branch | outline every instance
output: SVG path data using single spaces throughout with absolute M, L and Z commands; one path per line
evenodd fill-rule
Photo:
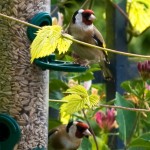
M 100 104 L 99 103 L 100 107 L 113 108 L 118 109 L 122 109 L 131 111 L 142 112 L 150 112 L 150 110 L 146 109 L 136 108 L 131 108 L 120 106 L 108 105 L 104 104 Z M 54 100 L 50 99 L 49 102 L 64 102 L 65 103 L 69 101 L 63 100 Z
M 90 122 L 89 122 L 84 109 L 83 108 L 82 112 L 86 121 L 90 128 L 92 133 L 93 137 L 96 147 L 97 150 L 99 150 L 97 140 L 94 132 L 92 126 L 91 128 Z
M 81 5 L 80 9 L 83 9 L 85 6 L 85 4 L 86 6 L 89 1 L 90 0 L 87 0 Z
M 113 53 L 114 53 L 126 56 L 135 57 L 146 58 L 150 58 L 150 55 L 146 56 L 148 55 L 142 55 L 130 53 L 119 51 L 111 49 L 101 47 L 97 46 L 87 43 L 81 41 L 71 38 L 64 34 L 62 34 L 62 36 L 70 40 L 72 40 L 72 41 L 86 46 L 94 48 L 101 50 L 106 51 Z
M 17 19 L 13 17 L 8 16 L 1 13 L 0 12 L 0 16 L 14 21 L 18 22 L 27 26 L 30 26 L 37 29 L 41 29 L 41 27 L 37 26 L 27 22 Z
M 63 34 L 61 35 L 67 39 L 72 40 L 72 41 L 86 46 L 99 49 L 100 50 L 107 51 L 109 52 L 118 54 L 126 56 L 136 57 L 145 58 L 149 58 L 150 60 L 150 58 L 149 54 L 148 56 L 146 55 L 142 55 L 130 53 L 119 51 L 111 49 L 101 47 L 97 46 L 87 43 L 68 37 L 66 34 L 61 33 Z M 25 26 L 30 26 L 37 29 L 43 29 L 40 27 L 24 21 L 22 21 L 13 17 L 8 16 L 0 13 L 0 17 L 1 16 L 8 19 L 13 20 L 22 24 L 27 25 Z
M 129 18 L 128 16 L 121 7 L 117 4 L 110 0 L 111 3 L 113 7 L 117 9 L 120 13 L 128 22 L 131 28 L 133 28 Z
M 116 106 L 103 104 L 100 104 L 100 107 L 112 108 L 119 109 L 127 110 L 131 111 L 142 112 L 150 112 L 150 110 L 137 108 L 131 108 L 120 106 Z

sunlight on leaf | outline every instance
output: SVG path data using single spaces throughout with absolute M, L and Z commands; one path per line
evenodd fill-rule
M 135 34 L 139 34 L 143 32 L 144 30 L 150 26 L 150 0 L 128 0 L 127 7 L 127 12 L 131 23 L 133 27 L 134 31 Z
M 79 85 L 75 85 L 77 86 L 74 86 L 67 90 L 66 93 L 70 94 L 66 96 L 62 99 L 69 102 L 62 104 L 60 109 L 61 111 L 61 113 L 66 112 L 68 114 L 72 114 L 76 112 L 80 111 L 84 108 L 85 109 L 91 108 L 96 105 L 97 105 L 99 100 L 99 96 L 95 95 L 94 94 L 89 96 L 86 90 L 83 86 Z
M 93 94 L 89 96 L 90 106 L 91 107 L 92 107 L 98 104 L 99 100 L 99 96 L 94 94 Z
M 64 53 L 67 51 L 72 43 L 72 41 L 67 39 L 62 36 L 62 27 L 57 25 L 53 25 L 55 26 L 45 26 L 40 29 L 36 34 L 37 34 L 36 38 L 34 40 L 31 45 L 31 63 L 35 60 L 33 59 L 44 57 L 49 55 L 53 53 L 57 47 L 59 54 Z M 72 36 L 66 35 L 70 37 Z
M 72 43 L 72 41 L 67 39 L 63 37 L 62 37 L 58 39 L 58 44 L 57 49 L 58 47 L 59 54 L 67 52 L 69 48 Z M 71 38 L 73 36 L 67 35 L 65 35 Z
M 61 115 L 60 119 L 63 124 L 67 124 L 68 123 L 71 116 L 67 114 L 64 112 L 62 112 Z
M 68 103 L 64 103 L 61 107 L 61 113 L 64 112 L 69 113 L 67 114 L 72 114 L 79 111 L 83 109 L 85 105 L 85 99 L 81 98 L 79 95 L 75 94 L 71 94 L 71 95 L 65 97 L 62 99 L 68 100 Z
M 75 86 L 74 86 L 70 88 L 66 91 L 66 93 L 75 94 L 77 94 L 83 97 L 87 97 L 88 95 L 87 91 L 83 86 L 79 85 Z

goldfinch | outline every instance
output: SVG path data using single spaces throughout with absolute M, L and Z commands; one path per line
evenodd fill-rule
M 80 145 L 84 136 L 90 136 L 91 134 L 91 132 L 89 130 L 89 126 L 85 123 L 78 121 L 72 121 L 65 125 L 61 125 L 51 130 L 50 129 L 48 140 L 48 150 L 76 150 Z
M 68 33 L 74 37 L 75 39 L 91 44 L 102 47 L 105 47 L 105 42 L 101 34 L 98 30 L 93 24 L 93 22 L 96 18 L 93 11 L 88 9 L 86 10 L 80 9 L 73 14 L 72 20 L 68 28 Z M 98 49 L 82 45 L 78 43 L 74 42 L 72 45 L 73 51 L 73 57 L 75 58 L 75 62 L 83 66 L 85 66 L 96 63 L 99 63 L 101 69 L 104 77 L 106 80 L 110 80 L 112 79 L 112 75 L 109 69 L 108 68 L 108 64 L 110 63 L 107 57 L 107 53 Z

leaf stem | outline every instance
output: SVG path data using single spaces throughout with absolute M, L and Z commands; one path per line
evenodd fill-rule
M 133 28 L 129 18 L 128 16 L 120 6 L 112 1 L 113 0 L 110 0 L 111 3 L 113 7 L 117 9 L 120 13 L 128 22 L 131 28 Z
M 89 9 L 92 9 L 94 2 L 94 0 L 90 0 Z
M 96 149 L 99 150 L 98 145 L 95 134 L 89 122 L 84 109 L 82 109 L 83 114 L 86 121 L 89 126 L 92 133 L 93 138 L 96 146 Z
M 150 110 L 146 109 L 138 108 L 130 108 L 121 106 L 117 106 L 102 104 L 98 104 L 101 106 L 99 107 L 113 108 L 118 109 L 122 109 L 131 111 L 142 112 L 150 112 Z M 54 100 L 50 99 L 49 102 L 62 102 L 66 103 L 69 101 L 63 100 Z
M 49 99 L 49 102 L 58 102 L 63 103 L 67 103 L 69 101 L 63 100 L 57 100 Z
M 133 111 L 140 112 L 150 112 L 150 110 L 137 108 L 131 108 L 120 106 L 116 106 L 103 104 L 100 104 L 100 107 L 113 108 L 117 109 L 121 109 Z
M 82 9 L 86 6 L 89 1 L 90 0 L 86 0 L 82 5 L 80 8 L 81 9 Z

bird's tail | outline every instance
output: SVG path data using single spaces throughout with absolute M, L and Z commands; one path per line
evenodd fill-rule
M 113 79 L 113 78 L 112 74 L 107 65 L 106 62 L 103 61 L 102 63 L 102 61 L 98 64 L 100 64 L 100 66 L 104 79 L 108 81 L 112 81 Z

